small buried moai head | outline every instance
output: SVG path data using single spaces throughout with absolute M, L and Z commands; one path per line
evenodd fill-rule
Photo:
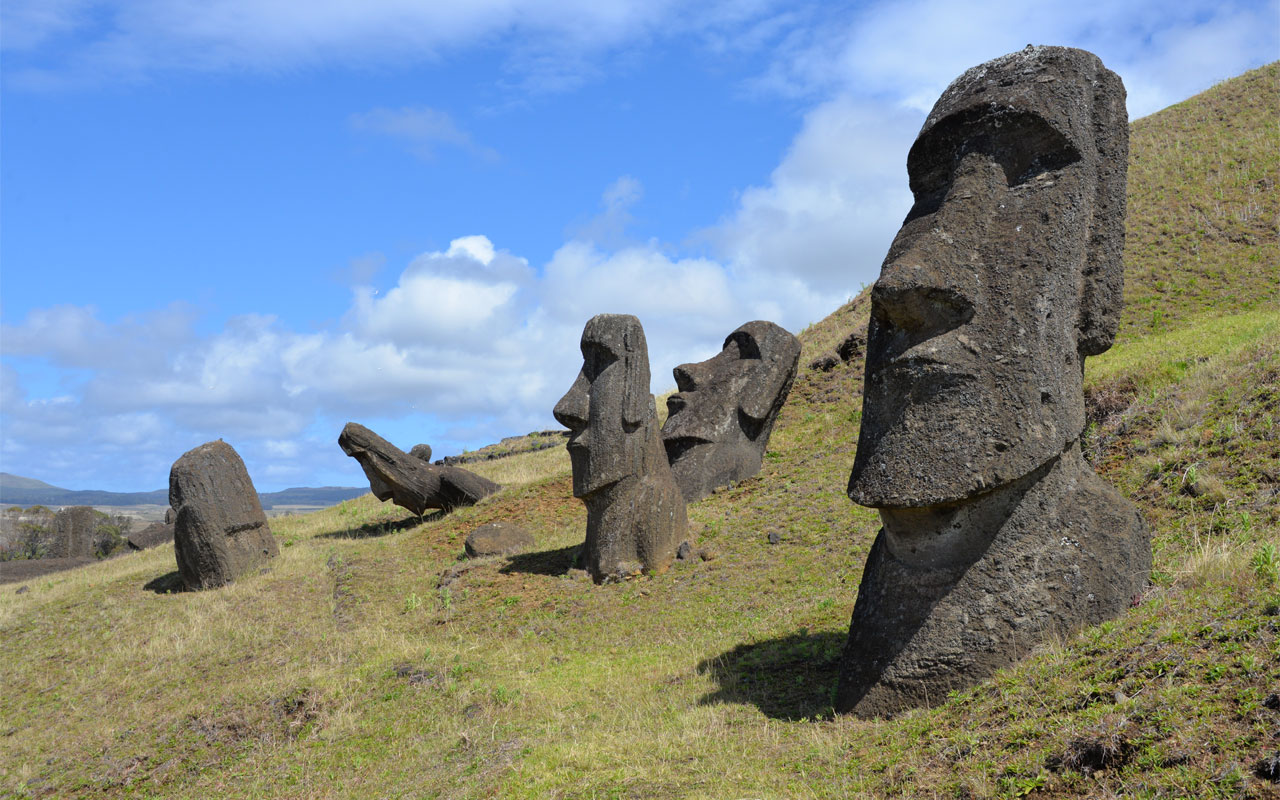
M 1121 305 L 1127 130 L 1124 85 L 1092 53 L 1060 47 L 1030 47 L 967 71 L 947 89 L 928 117 L 907 159 L 914 204 L 890 249 L 872 293 L 861 436 L 848 491 L 855 502 L 874 507 L 930 506 L 970 497 L 1024 475 L 1063 451 L 1084 429 L 1082 366 L 1084 357 L 1105 351 L 1114 339 Z
M 656 422 L 654 400 L 649 390 L 650 375 L 646 340 L 639 320 L 632 315 L 600 314 L 587 321 L 581 340 L 583 366 L 573 385 L 555 406 L 553 413 L 557 420 L 571 431 L 568 447 L 573 471 L 573 492 L 575 497 L 584 497 L 642 471 L 646 423 Z
M 673 370 L 678 392 L 667 400 L 669 415 L 662 431 L 663 442 L 680 487 L 689 501 L 704 496 L 714 487 L 754 475 L 759 469 L 772 427 L 794 380 L 801 348 L 798 339 L 781 327 L 769 321 L 752 321 L 741 326 L 726 337 L 721 353 L 705 361 L 680 365 Z

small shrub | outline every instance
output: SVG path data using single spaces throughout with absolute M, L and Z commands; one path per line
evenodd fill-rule
M 1251 565 L 1258 579 L 1266 585 L 1275 584 L 1280 578 L 1280 555 L 1275 544 L 1268 543 L 1259 547 L 1251 559 Z

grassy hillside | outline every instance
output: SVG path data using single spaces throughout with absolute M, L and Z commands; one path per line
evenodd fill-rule
M 1127 276 L 1125 331 L 1129 336 L 1170 329 L 1191 317 L 1209 312 L 1214 315 L 1280 307 L 1280 245 L 1275 234 L 1280 218 L 1280 116 L 1277 112 L 1277 97 L 1280 93 L 1280 61 L 1220 84 L 1193 98 L 1132 123 L 1126 256 Z
M 1155 572 L 1153 587 L 1125 617 L 1031 651 L 1024 662 L 934 708 L 879 722 L 831 716 L 838 657 L 877 517 L 844 497 L 860 414 L 861 363 L 856 360 L 825 373 L 803 368 L 778 424 L 761 475 L 689 507 L 701 557 L 658 576 L 598 588 L 571 564 L 585 527 L 585 511 L 571 496 L 567 457 L 560 447 L 477 463 L 475 469 L 508 485 L 478 506 L 420 521 L 367 495 L 321 513 L 272 521 L 282 553 L 266 572 L 212 593 L 171 593 L 174 553 L 167 547 L 0 591 L 0 790 L 17 796 L 582 798 L 881 797 L 1269 797 L 1278 789 L 1257 772 L 1280 746 L 1280 339 L 1277 305 L 1240 303 L 1237 288 L 1275 269 L 1275 148 L 1251 125 L 1232 140 L 1254 142 L 1240 157 L 1273 160 L 1261 199 L 1272 219 L 1251 241 L 1213 240 L 1219 262 L 1171 266 L 1138 245 L 1166 211 L 1136 199 L 1174 191 L 1148 182 L 1173 179 L 1190 198 L 1211 190 L 1211 158 L 1161 168 L 1169 149 L 1141 132 L 1218 113 L 1233 125 L 1253 94 L 1238 87 L 1268 80 L 1262 125 L 1278 115 L 1274 65 L 1134 124 L 1129 296 L 1133 299 L 1118 346 L 1087 364 L 1090 424 L 1084 445 L 1099 471 L 1142 507 L 1154 530 Z M 508 559 L 463 560 L 462 539 L 477 525 L 494 520 L 516 521 L 536 536 L 536 551 Z M 832 348 L 868 314 L 863 296 L 805 330 L 803 364 Z M 1179 294 L 1154 282 L 1197 279 Z M 1182 227 L 1168 241 L 1184 247 Z

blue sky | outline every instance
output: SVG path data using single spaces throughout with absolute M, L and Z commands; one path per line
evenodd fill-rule
M 581 366 L 577 345 L 584 322 L 596 312 L 634 313 L 646 327 L 656 393 L 672 387 L 671 367 L 709 356 L 741 322 L 764 317 L 798 332 L 871 282 L 909 203 L 904 158 L 925 113 L 949 81 L 971 66 L 1031 43 L 1082 47 L 1096 52 L 1127 84 L 1131 117 L 1145 115 L 1280 56 L 1280 4 L 1270 2 L 943 2 L 834 3 L 511 0 L 435 3 L 406 0 L 4 0 L 0 24 L 0 469 L 68 487 L 132 491 L 164 487 L 171 462 L 200 442 L 222 437 L 241 452 L 259 489 L 362 484 L 362 473 L 335 444 L 343 422 L 360 420 L 404 448 L 427 441 L 440 456 L 555 424 L 549 411 Z

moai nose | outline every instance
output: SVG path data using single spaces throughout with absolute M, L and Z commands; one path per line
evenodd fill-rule
M 700 365 L 693 363 L 686 363 L 673 368 L 673 375 L 675 379 L 678 391 L 685 392 L 698 390 L 703 383 Z
M 910 250 L 894 262 L 887 265 L 872 290 L 873 307 L 880 318 L 895 327 L 908 332 L 934 331 L 940 332 L 958 327 L 973 317 L 974 300 L 944 279 L 937 269 L 926 266 Z
M 576 380 L 569 390 L 557 403 L 553 410 L 553 415 L 557 421 L 572 431 L 577 432 L 586 429 L 589 423 L 589 396 L 586 379 L 580 372 Z

